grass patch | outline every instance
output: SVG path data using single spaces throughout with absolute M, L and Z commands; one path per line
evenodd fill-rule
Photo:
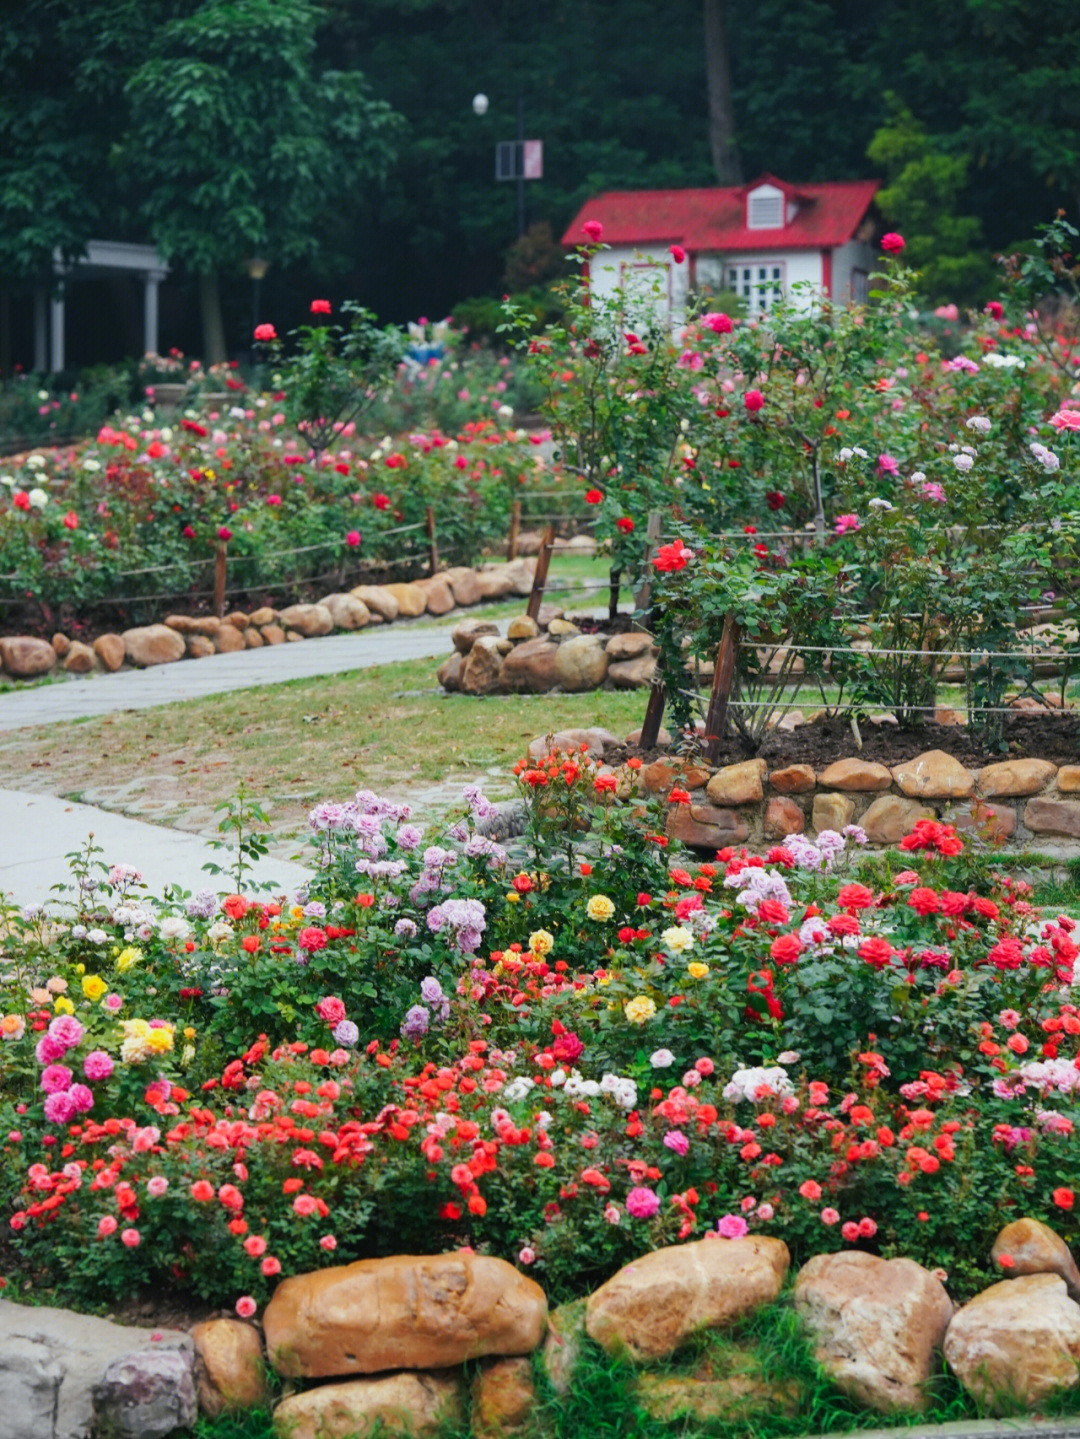
M 41 790 L 190 831 L 211 831 L 214 806 L 243 785 L 260 796 L 276 836 L 299 830 L 314 800 L 345 797 L 363 787 L 410 801 L 424 820 L 457 805 L 463 784 L 480 776 L 494 799 L 512 793 L 508 769 L 531 739 L 551 728 L 604 726 L 621 735 L 640 725 L 646 701 L 641 693 L 603 690 L 559 696 L 555 706 L 547 695 L 472 697 L 444 694 L 435 679 L 438 660 L 421 659 L 230 693 L 149 709 L 0 734 L 0 787 Z

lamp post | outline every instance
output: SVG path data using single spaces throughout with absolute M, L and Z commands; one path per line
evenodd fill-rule
M 270 266 L 270 261 L 264 257 L 254 256 L 246 260 L 245 265 L 246 271 L 252 283 L 252 334 L 260 322 L 260 296 L 261 282 L 265 277 Z
M 543 170 L 543 145 L 541 140 L 525 140 L 524 98 L 519 95 L 517 103 L 517 135 L 515 141 L 501 141 L 496 144 L 495 177 L 497 181 L 514 180 L 517 184 L 517 227 L 519 240 L 524 234 L 526 226 L 525 184 L 527 180 L 541 179 Z M 488 113 L 490 99 L 481 91 L 473 97 L 472 106 L 474 113 L 481 118 Z

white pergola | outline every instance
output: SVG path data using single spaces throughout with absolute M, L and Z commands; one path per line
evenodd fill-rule
M 63 370 L 65 366 L 65 308 L 64 287 L 77 277 L 121 272 L 142 278 L 144 289 L 144 353 L 158 353 L 158 287 L 170 270 L 153 246 L 112 241 L 92 240 L 86 244 L 84 253 L 69 266 L 58 251 L 54 256 L 53 270 L 57 283 L 51 295 L 44 284 L 36 288 L 34 298 L 34 367 L 38 372 Z

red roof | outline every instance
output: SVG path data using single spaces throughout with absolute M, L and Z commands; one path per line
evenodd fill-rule
M 690 253 L 724 253 L 784 249 L 816 249 L 837 247 L 853 238 L 882 182 L 875 180 L 846 181 L 794 186 L 765 174 L 746 186 L 724 188 L 603 192 L 584 203 L 560 241 L 567 248 L 587 243 L 581 225 L 594 219 L 603 225 L 602 242 L 614 246 L 679 243 Z M 775 186 L 798 205 L 798 212 L 787 225 L 770 229 L 746 228 L 747 195 L 763 183 Z

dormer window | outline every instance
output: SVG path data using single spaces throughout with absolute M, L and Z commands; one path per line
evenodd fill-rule
M 749 193 L 747 200 L 747 227 L 754 230 L 775 229 L 781 228 L 785 221 L 785 199 L 782 191 L 771 185 L 760 185 Z

